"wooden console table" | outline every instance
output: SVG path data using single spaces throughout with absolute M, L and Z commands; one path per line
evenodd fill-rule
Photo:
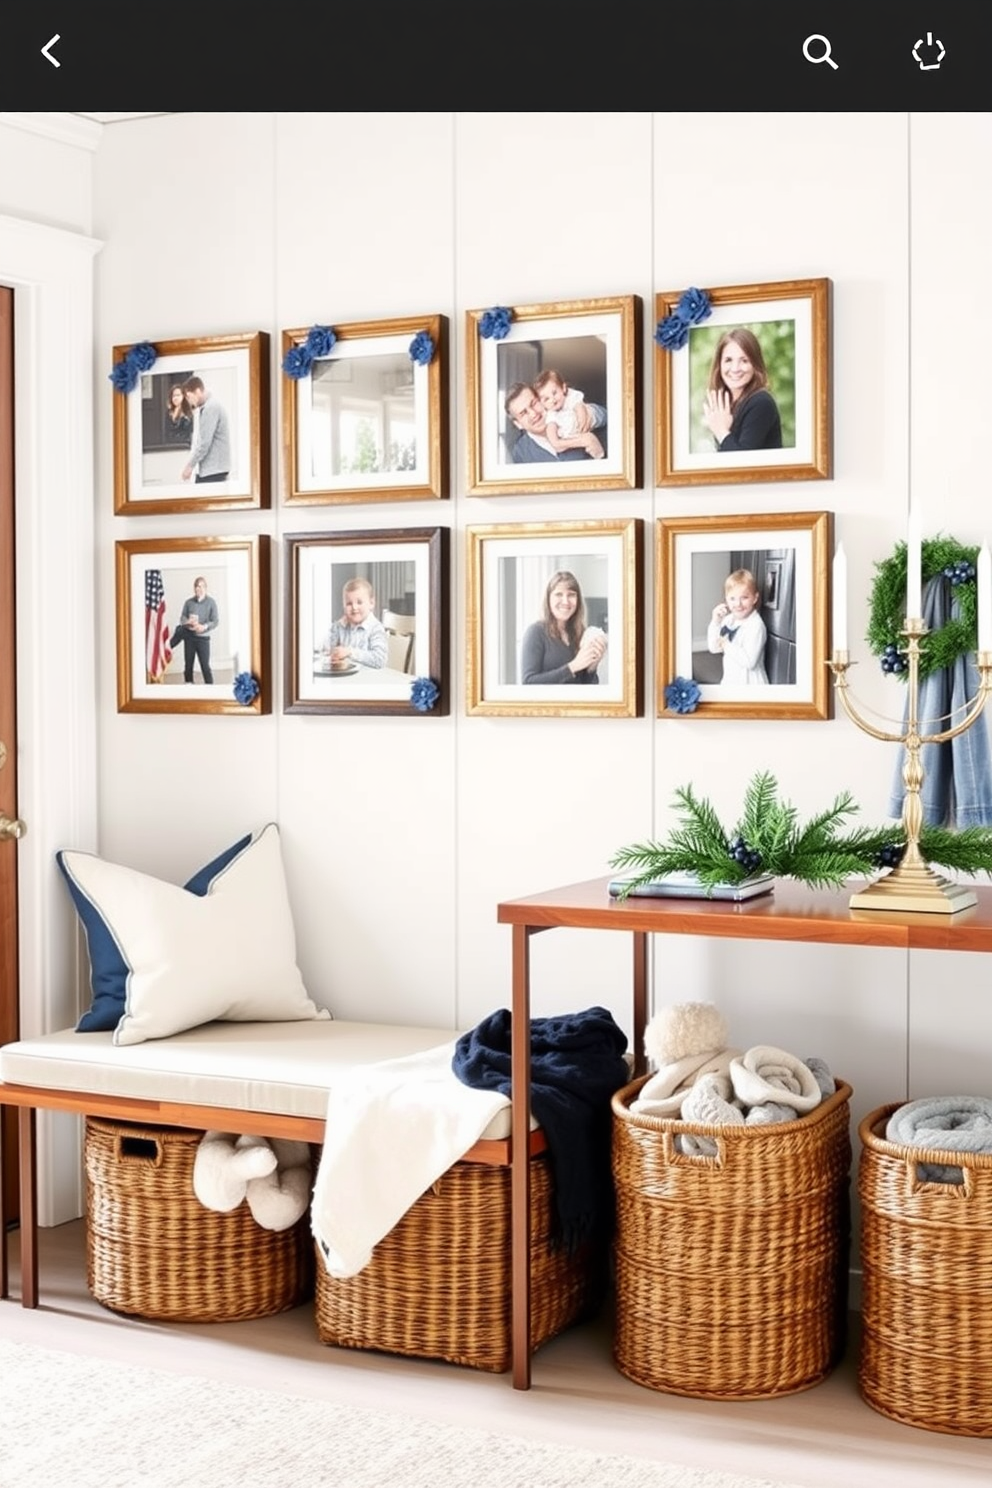
M 512 925 L 512 1131 L 530 1130 L 530 936 L 551 928 L 577 928 L 628 932 L 633 941 L 633 1047 L 638 1073 L 643 1065 L 643 1038 L 647 1015 L 647 936 L 658 933 L 728 938 L 960 951 L 992 951 L 992 888 L 977 889 L 977 905 L 954 914 L 851 910 L 848 904 L 851 890 L 814 892 L 785 879 L 776 882 L 774 893 L 737 904 L 707 900 L 631 898 L 621 903 L 608 896 L 608 876 L 498 904 L 497 922 Z M 530 1388 L 530 1174 L 526 1147 L 514 1143 L 511 1156 L 512 1342 L 514 1389 Z

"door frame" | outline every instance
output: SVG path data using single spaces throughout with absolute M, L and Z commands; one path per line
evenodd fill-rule
M 86 978 L 85 953 L 55 862 L 55 851 L 66 846 L 97 850 L 93 259 L 103 244 L 81 234 L 0 214 L 0 280 L 15 290 L 15 531 L 17 658 L 17 813 L 27 824 L 27 835 L 17 844 L 20 1036 L 29 1037 L 75 1024 Z M 55 1113 L 39 1113 L 38 1217 L 43 1225 L 58 1224 L 83 1212 L 78 1119 Z

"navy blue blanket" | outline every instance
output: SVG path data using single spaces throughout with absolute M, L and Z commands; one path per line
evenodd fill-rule
M 531 1108 L 545 1135 L 554 1176 L 559 1239 L 570 1252 L 586 1240 L 603 1238 L 611 1229 L 614 1209 L 611 1164 L 611 1096 L 630 1079 L 625 1053 L 628 1039 L 607 1010 L 596 1006 L 579 1013 L 531 1020 Z M 500 1008 L 458 1039 L 452 1062 L 453 1072 L 468 1086 L 511 1094 L 511 1012 Z

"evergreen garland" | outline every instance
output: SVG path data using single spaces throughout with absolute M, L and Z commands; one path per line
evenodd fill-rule
M 975 578 L 978 547 L 964 546 L 951 537 L 939 537 L 921 542 L 923 583 L 944 577 L 953 587 L 959 613 L 938 630 L 927 633 L 921 643 L 919 673 L 921 679 L 952 664 L 960 657 L 977 649 L 977 586 Z M 882 659 L 883 669 L 905 676 L 905 664 L 897 661 L 904 644 L 901 634 L 905 616 L 907 584 L 907 544 L 901 541 L 887 560 L 875 564 L 876 574 L 872 589 L 869 623 L 866 638 L 871 651 Z
M 780 799 L 774 775 L 759 771 L 747 786 L 741 815 L 732 832 L 725 829 L 710 801 L 696 795 L 691 785 L 677 788 L 673 804 L 682 821 L 664 843 L 651 841 L 620 848 L 610 861 L 612 868 L 634 870 L 635 875 L 619 896 L 625 899 L 632 889 L 670 872 L 692 871 L 706 890 L 720 884 L 737 884 L 759 872 L 794 879 L 814 887 L 841 887 L 849 876 L 874 874 L 897 863 L 905 850 L 905 833 L 901 824 L 841 831 L 844 822 L 860 809 L 847 791 L 837 796 L 832 805 L 801 824 L 795 806 Z M 925 861 L 967 873 L 992 871 L 992 828 L 974 827 L 958 831 L 940 827 L 923 827 L 919 845 Z

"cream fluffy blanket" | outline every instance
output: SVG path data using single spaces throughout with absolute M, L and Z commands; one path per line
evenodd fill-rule
M 452 1071 L 454 1041 L 426 1052 L 357 1069 L 337 1079 L 329 1092 L 325 1139 L 315 1184 L 311 1212 L 312 1230 L 329 1275 L 340 1278 L 352 1276 L 369 1264 L 373 1249 L 433 1183 L 478 1140 L 497 1113 L 510 1105 L 505 1094 L 466 1087 Z

